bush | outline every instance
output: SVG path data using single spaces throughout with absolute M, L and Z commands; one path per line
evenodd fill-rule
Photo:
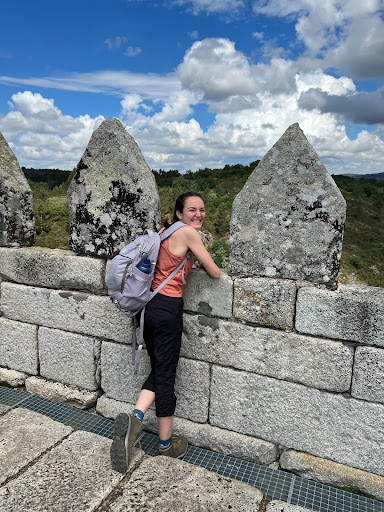
M 362 268 L 363 264 L 363 263 L 362 259 L 358 256 L 354 254 L 352 254 L 349 259 L 349 263 L 357 269 Z
M 229 242 L 225 240 L 216 240 L 207 248 L 217 266 L 221 269 L 225 270 L 228 268 L 229 256 Z

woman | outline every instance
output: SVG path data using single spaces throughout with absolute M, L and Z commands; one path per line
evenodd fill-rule
M 115 436 L 111 449 L 112 467 L 123 474 L 127 470 L 133 445 L 141 433 L 143 417 L 148 408 L 155 402 L 159 436 L 159 454 L 176 458 L 183 458 L 188 448 L 187 440 L 182 436 L 172 436 L 172 423 L 176 402 L 174 389 L 176 370 L 179 358 L 183 323 L 183 305 L 182 294 L 184 288 L 181 269 L 146 306 L 145 316 L 144 337 L 151 363 L 151 372 L 143 385 L 134 410 L 131 415 L 121 414 L 116 418 L 115 429 Z M 203 267 L 212 278 L 220 278 L 220 271 L 205 248 L 197 231 L 201 228 L 205 218 L 204 202 L 199 194 L 192 192 L 187 192 L 178 197 L 176 201 L 173 222 L 181 221 L 186 224 L 161 243 L 152 286 L 155 290 L 161 283 L 185 258 L 187 251 L 191 251 L 198 261 L 197 266 Z M 188 275 L 193 263 L 193 258 L 189 258 L 184 269 L 184 277 Z

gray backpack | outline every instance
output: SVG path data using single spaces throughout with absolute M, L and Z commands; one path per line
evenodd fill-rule
M 113 258 L 108 268 L 106 279 L 106 283 L 109 295 L 114 304 L 121 310 L 134 319 L 134 325 L 132 337 L 132 365 L 134 365 L 134 374 L 138 371 L 143 344 L 144 316 L 146 304 L 174 277 L 179 270 L 183 267 L 182 278 L 184 285 L 184 266 L 192 254 L 189 250 L 184 260 L 155 290 L 150 291 L 161 242 L 186 224 L 179 221 L 158 233 L 147 228 L 144 233 L 122 249 L 118 255 Z M 144 252 L 151 263 L 151 268 L 148 275 L 137 267 Z M 141 311 L 138 349 L 136 355 L 136 334 L 137 322 L 136 315 Z

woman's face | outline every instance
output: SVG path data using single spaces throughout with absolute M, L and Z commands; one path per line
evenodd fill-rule
M 197 196 L 193 196 L 191 197 L 187 197 L 184 204 L 183 212 L 176 211 L 178 219 L 186 224 L 191 226 L 198 230 L 200 229 L 204 221 L 205 217 L 205 208 L 203 200 Z

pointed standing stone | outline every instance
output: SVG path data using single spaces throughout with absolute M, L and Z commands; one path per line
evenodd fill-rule
M 33 245 L 35 236 L 32 193 L 29 185 L 14 154 L 2 134 L 0 132 L 0 246 L 6 247 L 29 246 Z
M 155 179 L 140 150 L 133 138 L 129 135 L 120 121 L 115 118 L 107 118 L 92 135 L 89 143 L 78 165 L 68 191 L 70 227 L 70 247 L 73 251 L 83 254 L 110 257 L 118 253 L 120 249 L 148 228 L 158 230 L 160 221 L 160 203 Z
M 325 284 L 329 289 L 336 286 L 338 276 L 345 219 L 346 203 L 341 193 L 297 123 L 291 125 L 258 165 L 234 201 L 230 226 L 230 244 L 231 250 L 229 268 L 231 274 L 255 275 L 308 281 Z

